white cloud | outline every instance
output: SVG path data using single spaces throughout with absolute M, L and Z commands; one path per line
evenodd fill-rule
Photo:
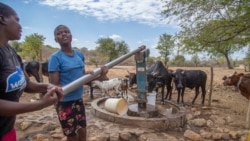
M 33 1 L 31 0 L 24 0 L 25 5 L 26 4 L 28 4 Z
M 166 25 L 165 21 L 161 20 L 162 18 L 160 14 L 162 10 L 163 4 L 164 3 L 159 0 L 40 0 L 40 4 L 46 5 L 54 7 L 65 10 L 70 10 L 75 11 L 82 15 L 94 17 L 100 21 L 134 21 L 145 24 L 153 26 L 162 25 Z
M 79 40 L 76 38 L 72 38 L 73 41 L 77 42 Z
M 118 40 L 122 38 L 120 37 L 122 36 L 114 34 L 108 37 L 112 39 L 114 40 Z
M 116 34 L 112 34 L 112 35 L 107 36 L 109 35 L 99 35 L 100 38 L 110 38 L 114 40 L 120 40 L 121 38 L 121 36 Z
M 32 27 L 26 26 L 21 27 L 24 29 L 32 29 Z

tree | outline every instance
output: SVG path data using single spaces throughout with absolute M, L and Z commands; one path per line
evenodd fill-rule
M 211 55 L 222 55 L 227 59 L 228 68 L 233 68 L 229 60 L 229 56 L 232 52 L 237 51 L 248 45 L 250 40 L 249 31 L 250 33 L 250 19 L 246 17 L 250 16 L 250 0 L 240 0 L 242 1 L 234 0 L 222 0 L 218 1 L 212 0 L 203 1 L 197 0 L 190 1 L 180 0 L 174 0 L 170 1 L 164 0 L 165 4 L 165 9 L 161 12 L 167 18 L 175 17 L 175 19 L 179 20 L 180 26 L 182 27 L 182 31 L 178 34 L 179 38 L 184 45 L 185 50 L 191 51 L 195 53 L 203 51 L 207 52 Z
M 30 35 L 25 37 L 23 44 L 21 45 L 22 51 L 22 55 L 26 56 L 30 56 L 33 60 L 37 60 L 41 59 L 41 52 L 43 45 L 43 43 L 45 39 L 45 37 L 36 33 Z
M 178 66 L 182 66 L 183 65 L 185 61 L 185 57 L 182 55 L 179 55 L 175 56 L 176 57 L 172 60 L 172 64 Z
M 166 18 L 170 18 L 170 20 L 178 20 L 181 26 L 190 29 L 194 29 L 198 26 L 202 29 L 206 27 L 206 23 L 212 20 L 219 22 L 219 24 L 213 26 L 213 29 L 209 29 L 211 32 L 217 30 L 221 31 L 209 42 L 218 42 L 230 40 L 238 36 L 244 37 L 249 39 L 248 34 L 250 30 L 250 0 L 219 0 L 221 1 L 213 0 L 194 0 L 190 1 L 182 0 L 163 0 L 165 9 L 162 11 L 162 15 Z
M 129 48 L 127 44 L 123 41 L 119 42 L 115 42 L 113 39 L 109 38 L 99 38 L 97 42 L 98 46 L 96 48 L 97 52 L 98 51 L 109 58 L 109 61 L 111 61 L 116 58 L 120 56 L 120 55 L 127 54 L 125 53 L 129 52 Z
M 200 62 L 200 60 L 197 54 L 196 54 L 192 56 L 191 60 L 195 65 L 196 68 Z
M 248 49 L 248 51 L 246 53 L 246 57 L 244 59 L 247 63 L 249 66 L 250 62 L 250 49 Z
M 174 45 L 174 41 L 172 39 L 172 35 L 170 35 L 165 33 L 161 35 L 157 45 L 156 49 L 158 49 L 160 54 L 161 54 L 161 56 L 164 60 L 164 62 L 165 66 L 166 66 L 169 59 L 168 57 L 172 51 Z
M 15 50 L 16 52 L 20 52 L 21 50 L 21 46 L 20 48 L 21 45 L 22 44 L 17 41 L 11 41 L 10 44 Z

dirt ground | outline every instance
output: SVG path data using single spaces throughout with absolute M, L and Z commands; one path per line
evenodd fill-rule
M 213 80 L 211 100 L 211 107 L 218 110 L 220 115 L 222 115 L 225 117 L 231 117 L 235 124 L 230 124 L 231 128 L 227 126 L 229 125 L 225 125 L 226 128 L 238 130 L 240 129 L 244 129 L 248 104 L 248 100 L 239 94 L 239 92 L 235 92 L 232 87 L 224 87 L 222 84 L 222 76 L 231 74 L 235 71 L 245 73 L 243 69 L 238 69 L 230 70 L 226 68 L 213 68 Z M 50 114 L 55 114 L 54 108 L 51 107 L 44 110 L 23 114 L 18 115 L 16 125 L 19 141 L 39 141 L 32 138 L 36 134 L 44 134 L 44 128 L 49 126 L 43 126 L 46 124 L 59 124 L 55 115 L 51 118 Z M 117 66 L 109 70 L 108 77 L 111 78 L 120 77 L 124 78 L 128 73 L 126 71 L 135 72 L 135 66 Z M 202 107 L 201 104 L 201 96 L 198 97 L 194 105 L 190 105 L 194 96 L 194 90 L 186 89 L 184 100 L 189 107 L 194 108 L 192 107 L 198 108 Z M 211 81 L 211 68 L 207 68 L 181 68 L 184 69 L 197 69 L 204 70 L 207 74 L 208 78 L 207 83 L 207 92 L 205 104 L 206 108 L 208 106 L 209 96 L 210 91 L 211 87 L 210 83 Z M 87 125 L 92 127 L 92 124 L 99 121 L 89 113 L 90 108 L 91 110 L 90 104 L 87 105 L 88 121 L 91 123 Z M 24 93 L 20 100 L 22 102 L 27 101 L 31 101 L 36 97 L 33 95 Z M 20 123 L 26 122 L 28 118 L 32 123 L 27 125 L 27 128 L 21 128 Z M 176 90 L 173 91 L 172 101 L 176 103 L 177 95 Z M 182 134 L 178 134 L 178 131 L 170 131 L 167 133 L 177 136 Z M 91 70 L 96 69 L 92 66 L 86 66 L 86 70 Z M 91 101 L 88 96 L 84 96 L 87 103 L 90 103 Z M 44 77 L 44 82 L 48 82 L 47 77 Z M 62 137 L 62 135 L 57 135 L 61 137 L 61 141 L 66 139 Z M 175 67 L 170 67 L 170 69 L 178 69 Z M 135 127 L 126 127 L 132 129 Z M 93 134 L 89 134 L 89 136 L 94 136 Z M 91 120 L 91 119 L 95 118 L 95 121 Z M 130 93 L 134 93 L 131 90 Z M 41 122 L 35 122 L 39 120 Z M 54 126 L 59 127 L 59 125 Z M 33 78 L 30 79 L 34 80 Z M 61 129 L 57 128 L 59 130 Z

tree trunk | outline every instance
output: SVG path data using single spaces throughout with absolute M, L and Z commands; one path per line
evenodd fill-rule
M 167 66 L 167 59 L 165 59 L 164 64 L 166 68 Z
M 225 56 L 227 63 L 228 69 L 233 69 L 232 65 L 231 64 L 229 59 L 228 54 L 225 54 Z

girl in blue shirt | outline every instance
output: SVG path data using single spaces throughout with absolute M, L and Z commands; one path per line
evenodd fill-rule
M 55 28 L 54 32 L 55 40 L 59 44 L 61 49 L 54 53 L 50 56 L 48 69 L 49 73 L 49 79 L 51 83 L 57 85 L 62 86 L 66 85 L 88 73 L 89 72 L 85 72 L 84 56 L 81 52 L 77 50 L 73 50 L 71 44 L 72 39 L 72 35 L 70 29 L 64 25 L 60 25 Z M 84 104 L 82 98 L 84 91 L 83 87 L 80 87 L 67 94 L 61 102 L 57 103 L 56 109 L 58 116 L 63 132 L 67 137 L 67 141 L 86 141 L 87 136 L 86 133 L 86 120 L 85 109 Z M 107 74 L 107 68 L 103 67 L 101 76 Z

